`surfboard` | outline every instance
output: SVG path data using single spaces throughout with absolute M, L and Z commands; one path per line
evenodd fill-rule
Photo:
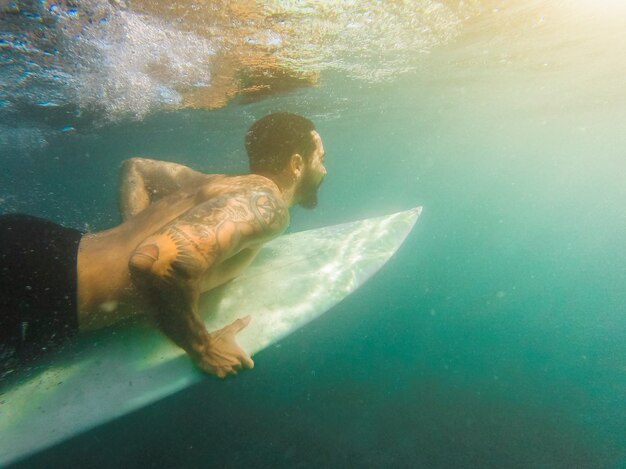
M 149 324 L 137 323 L 82 336 L 33 368 L 14 373 L 0 392 L 0 467 L 181 390 L 201 379 L 210 379 L 197 370 L 186 355 Z M 235 280 L 203 296 L 201 306 L 208 330 L 218 329 L 238 318 L 250 314 L 253 320 L 237 337 L 239 344 L 251 354 L 259 352 L 327 311 L 362 284 L 388 261 L 410 232 L 421 212 L 421 206 L 413 209 L 384 216 L 281 236 L 265 245 L 251 266 Z

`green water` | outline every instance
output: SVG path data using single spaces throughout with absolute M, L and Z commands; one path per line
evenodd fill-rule
M 424 214 L 405 245 L 375 278 L 325 316 L 255 358 L 257 368 L 219 386 L 200 385 L 25 460 L 23 466 L 42 466 L 250 467 L 626 467 L 626 159 L 625 16 L 621 8 L 614 14 L 601 13 L 548 17 L 548 28 L 514 27 L 491 16 L 470 22 L 457 39 L 419 59 L 416 71 L 385 82 L 369 83 L 326 71 L 319 86 L 248 105 L 233 104 L 216 111 L 160 111 L 140 119 L 57 135 L 42 149 L 21 150 L 15 157 L 3 154 L 5 206 L 94 231 L 117 224 L 116 198 L 117 170 L 123 158 L 140 155 L 172 160 L 211 172 L 244 172 L 247 168 L 242 138 L 250 122 L 272 110 L 290 110 L 313 118 L 326 145 L 328 173 L 316 211 L 295 210 L 291 229 L 297 231 L 424 205 Z

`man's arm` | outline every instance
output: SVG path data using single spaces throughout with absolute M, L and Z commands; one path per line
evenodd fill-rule
M 124 161 L 120 173 L 120 209 L 124 221 L 143 210 L 153 202 L 183 187 L 199 184 L 208 176 L 181 164 L 143 158 L 135 157 Z
M 188 212 L 140 244 L 130 258 L 129 267 L 134 282 L 138 289 L 143 292 L 152 304 L 156 322 L 163 332 L 188 353 L 201 369 L 221 377 L 235 373 L 243 367 L 252 367 L 253 363 L 249 355 L 236 344 L 235 334 L 248 324 L 249 319 L 240 319 L 223 329 L 209 334 L 199 314 L 198 301 L 202 288 L 202 284 L 221 263 L 247 248 L 256 246 L 278 235 L 287 227 L 288 211 L 270 192 L 258 192 L 247 196 L 223 196 L 202 204 Z

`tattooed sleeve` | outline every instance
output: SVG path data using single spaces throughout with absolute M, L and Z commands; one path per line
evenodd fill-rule
M 231 257 L 243 249 L 266 241 L 278 235 L 285 229 L 288 222 L 288 211 L 269 191 L 257 191 L 234 195 L 230 194 L 218 196 L 196 207 L 166 226 L 159 232 L 144 240 L 132 255 L 129 266 L 135 285 L 146 293 L 154 306 L 159 325 L 173 340 L 190 353 L 201 343 L 206 332 L 198 314 L 197 305 L 200 281 L 213 266 Z

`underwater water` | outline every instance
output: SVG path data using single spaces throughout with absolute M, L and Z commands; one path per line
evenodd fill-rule
M 226 382 L 210 380 L 29 457 L 17 467 L 519 467 L 626 467 L 626 8 L 618 1 L 569 0 L 485 1 L 172 2 L 2 2 L 0 45 L 0 212 L 26 212 L 82 229 L 99 230 L 118 224 L 117 197 L 118 169 L 123 160 L 136 155 L 170 160 L 209 172 L 246 172 L 247 162 L 242 138 L 250 123 L 269 112 L 284 109 L 313 119 L 325 143 L 328 173 L 315 211 L 293 210 L 292 232 L 423 206 L 423 216 L 393 259 L 367 284 L 316 321 L 254 357 L 256 368 Z

